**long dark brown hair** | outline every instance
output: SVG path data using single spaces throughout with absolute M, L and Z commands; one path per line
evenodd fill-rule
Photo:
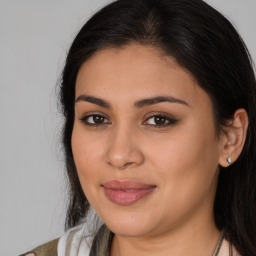
M 218 134 L 228 120 L 232 119 L 234 112 L 239 108 L 243 108 L 247 111 L 249 119 L 249 126 L 246 141 L 242 153 L 235 163 L 226 168 L 220 167 L 220 172 L 214 207 L 215 224 L 220 230 L 225 229 L 228 239 L 236 248 L 242 256 L 256 256 L 256 250 L 256 114 L 256 84 L 252 61 L 244 42 L 229 21 L 217 11 L 201 0 L 119 0 L 108 5 L 95 14 L 82 28 L 74 40 L 68 53 L 62 76 L 60 91 L 61 104 L 65 120 L 62 137 L 66 160 L 66 167 L 70 188 L 69 205 L 66 218 L 66 228 L 73 227 L 82 221 L 88 213 L 89 204 L 83 192 L 78 178 L 71 147 L 71 138 L 74 120 L 75 83 L 79 67 L 98 51 L 107 47 L 121 47 L 135 42 L 144 45 L 150 45 L 159 49 L 167 55 L 175 58 L 178 63 L 192 74 L 201 88 L 207 92 L 213 102 L 216 130 Z

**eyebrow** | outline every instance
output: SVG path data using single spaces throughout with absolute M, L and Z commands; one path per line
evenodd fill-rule
M 164 102 L 176 103 L 184 105 L 189 106 L 185 101 L 175 98 L 171 96 L 159 96 L 157 97 L 156 97 L 145 99 L 140 100 L 135 103 L 135 105 L 137 108 L 141 108 L 145 106 L 151 105 Z
M 183 104 L 181 105 L 189 106 L 189 104 L 184 101 L 174 97 L 170 96 L 158 96 L 156 97 L 143 99 L 136 102 L 135 102 L 134 106 L 137 108 L 141 108 L 146 106 L 153 105 L 159 103 L 165 102 Z M 99 98 L 87 95 L 81 95 L 76 98 L 75 103 L 82 101 L 86 101 L 97 105 L 104 108 L 111 109 L 111 104 L 104 100 Z
M 79 95 L 75 101 L 75 103 L 82 101 L 85 101 L 95 104 L 104 108 L 110 109 L 111 107 L 111 105 L 106 101 L 102 99 L 91 96 L 85 95 L 80 95 L 80 97 Z

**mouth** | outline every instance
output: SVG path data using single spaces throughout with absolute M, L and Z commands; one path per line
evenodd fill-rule
M 155 190 L 156 186 L 143 183 L 135 181 L 123 181 L 113 180 L 105 183 L 102 186 L 104 189 L 105 194 L 108 199 L 112 202 L 118 205 L 123 206 L 127 206 L 133 204 L 138 201 L 152 193 Z

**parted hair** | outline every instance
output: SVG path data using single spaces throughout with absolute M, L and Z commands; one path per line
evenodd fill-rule
M 198 85 L 211 97 L 217 136 L 232 118 L 237 108 L 243 108 L 248 112 L 249 124 L 245 144 L 241 154 L 237 160 L 227 168 L 220 167 L 220 172 L 214 206 L 214 214 L 216 226 L 221 230 L 225 229 L 228 239 L 236 248 L 239 253 L 244 256 L 256 256 L 256 83 L 253 62 L 243 41 L 234 27 L 222 14 L 201 0 L 119 0 L 109 4 L 93 15 L 80 30 L 74 40 L 68 52 L 61 79 L 60 92 L 60 101 L 64 118 L 62 137 L 63 146 L 65 154 L 66 168 L 69 185 L 69 203 L 66 218 L 66 229 L 72 227 L 80 223 L 88 213 L 90 205 L 80 185 L 73 157 L 71 145 L 71 138 L 74 120 L 75 86 L 79 67 L 98 51 L 107 48 L 120 48 L 133 43 L 153 46 L 162 51 L 165 55 L 173 58 L 196 79 Z

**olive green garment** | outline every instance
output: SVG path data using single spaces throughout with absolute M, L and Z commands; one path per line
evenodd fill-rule
M 113 237 L 113 234 L 104 224 L 99 230 L 93 240 L 89 256 L 108 256 L 109 254 L 112 241 Z M 38 247 L 33 250 L 18 256 L 57 256 L 57 250 L 59 238 Z M 70 243 L 72 243 L 72 239 L 73 235 L 74 234 L 70 233 L 71 235 L 68 237 L 67 242 L 66 252 L 69 256 L 69 253 Z
M 19 256 L 27 256 L 25 255 L 33 256 L 31 255 L 40 256 L 57 256 L 57 252 L 58 240 L 60 239 L 56 239 L 52 241 L 42 245 L 38 247 L 33 250 Z

